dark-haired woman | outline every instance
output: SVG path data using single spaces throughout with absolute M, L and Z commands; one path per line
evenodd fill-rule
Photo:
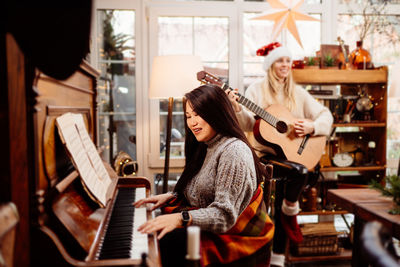
M 186 125 L 188 129 L 185 144 L 186 164 L 183 172 L 173 192 L 146 198 L 135 203 L 136 207 L 146 203 L 154 203 L 153 209 L 175 202 L 180 203 L 170 214 L 161 215 L 141 226 L 138 230 L 144 233 L 159 232 L 161 255 L 163 266 L 183 266 L 186 252 L 186 230 L 181 226 L 196 225 L 201 229 L 201 245 L 202 265 L 211 266 L 227 264 L 227 266 L 259 266 L 260 262 L 267 265 L 269 261 L 269 252 L 268 245 L 273 236 L 274 227 L 266 212 L 261 185 L 263 169 L 240 128 L 230 101 L 224 91 L 218 87 L 210 85 L 204 85 L 193 90 L 185 95 L 187 100 L 185 109 Z M 189 220 L 184 219 L 188 214 Z

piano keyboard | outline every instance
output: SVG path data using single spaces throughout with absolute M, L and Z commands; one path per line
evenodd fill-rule
M 148 254 L 148 236 L 137 231 L 137 228 L 147 220 L 146 208 L 136 208 L 131 204 L 135 201 L 146 197 L 146 188 L 144 187 L 135 188 L 129 187 L 120 187 L 118 191 L 108 224 L 105 227 L 105 234 L 100 242 L 99 249 L 96 256 L 97 259 L 141 259 L 141 255 L 144 253 Z

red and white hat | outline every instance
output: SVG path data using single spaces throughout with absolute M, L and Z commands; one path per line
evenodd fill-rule
M 282 57 L 289 57 L 291 61 L 292 59 L 292 55 L 289 50 L 285 47 L 283 47 L 279 42 L 275 42 L 267 45 L 257 50 L 257 55 L 260 56 L 265 56 L 263 67 L 263 68 L 266 72 L 274 62 L 278 59 Z

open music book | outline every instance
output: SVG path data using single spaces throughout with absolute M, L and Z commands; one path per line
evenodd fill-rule
M 79 173 L 86 187 L 90 192 L 103 207 L 106 206 L 107 198 L 107 191 L 112 181 L 96 149 L 96 148 L 87 131 L 82 114 L 67 113 L 55 119 L 56 121 L 61 139 L 69 151 L 73 164 Z

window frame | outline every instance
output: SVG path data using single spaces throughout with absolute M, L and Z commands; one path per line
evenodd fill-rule
M 152 2 L 148 7 L 149 29 L 149 69 L 148 79 L 150 79 L 151 71 L 151 65 L 154 57 L 158 55 L 158 17 L 167 16 L 200 17 L 227 17 L 229 22 L 228 36 L 228 40 L 235 39 L 237 38 L 238 32 L 234 31 L 236 24 L 235 15 L 238 9 L 230 2 L 213 2 L 213 8 L 211 9 L 210 3 L 198 2 L 185 2 L 181 3 L 171 2 L 167 5 L 160 6 Z M 149 148 L 149 168 L 162 168 L 164 165 L 164 158 L 160 157 L 160 119 L 159 100 L 149 99 L 149 106 L 150 113 L 149 128 L 152 129 L 150 137 Z M 170 165 L 171 171 L 178 171 L 184 167 L 185 159 L 183 158 L 170 158 Z M 229 42 L 229 65 L 234 64 L 239 64 L 231 51 L 237 51 L 238 48 L 236 42 Z M 231 68 L 229 68 L 229 77 L 236 77 L 239 75 Z
M 138 127 L 144 124 L 146 112 L 146 106 L 143 100 L 145 96 L 142 88 L 145 88 L 146 84 L 143 78 L 144 73 L 144 64 L 145 60 L 144 53 L 144 44 L 142 41 L 146 38 L 142 37 L 145 35 L 143 28 L 143 1 L 139 0 L 132 0 L 128 1 L 122 0 L 97 0 L 93 2 L 91 37 L 91 49 L 90 60 L 93 66 L 97 66 L 99 61 L 97 52 L 98 50 L 97 37 L 98 33 L 97 28 L 97 11 L 103 9 L 130 10 L 135 10 L 135 48 L 136 56 L 135 63 L 136 67 L 135 71 L 136 75 L 135 77 L 136 91 L 136 138 L 136 159 L 140 166 L 146 166 L 145 151 L 145 147 L 142 141 L 146 133 L 144 127 Z M 139 169 L 139 174 L 144 171 Z M 97 130 L 97 135 L 99 135 L 99 128 Z M 97 123 L 97 128 L 101 127 Z

